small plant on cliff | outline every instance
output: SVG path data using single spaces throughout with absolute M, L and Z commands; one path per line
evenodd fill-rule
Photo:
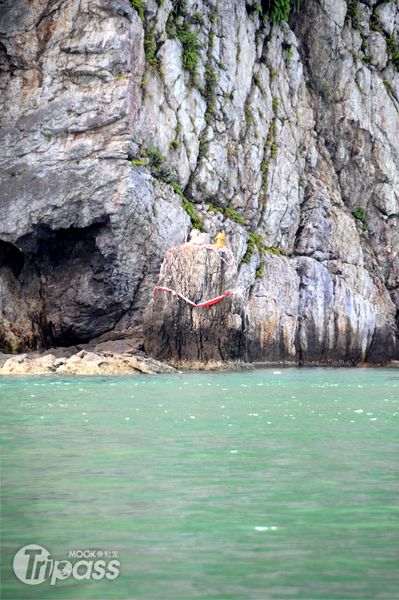
M 175 138 L 175 139 L 170 142 L 169 148 L 171 151 L 175 151 L 180 147 L 180 143 L 178 139 Z
M 207 203 L 207 204 L 209 211 L 213 212 L 214 213 L 222 213 L 223 215 L 224 210 L 222 207 L 216 206 L 214 205 L 210 202 Z
M 183 66 L 189 73 L 192 84 L 196 86 L 198 74 L 198 66 L 200 58 L 200 52 L 201 46 L 197 39 L 197 34 L 191 30 L 190 24 L 185 20 L 181 23 L 180 21 L 182 16 L 185 17 L 184 13 L 188 10 L 185 2 L 178 1 L 175 6 L 174 10 L 170 13 L 165 26 L 166 35 L 170 38 L 177 38 L 181 42 L 183 49 L 182 56 Z M 200 25 L 203 24 L 204 20 L 200 12 L 196 12 L 193 18 L 194 22 Z
M 276 143 L 274 143 L 271 145 L 270 152 L 270 159 L 272 159 L 272 160 L 277 156 L 278 146 Z
M 246 7 L 248 15 L 251 21 L 253 21 L 255 17 L 256 16 L 262 12 L 262 7 L 260 3 L 255 3 L 251 5 L 248 5 L 247 3 Z
M 287 45 L 289 46 L 285 47 L 284 52 L 287 59 L 291 59 L 294 55 L 294 50 L 292 45 Z
M 241 215 L 238 214 L 237 211 L 229 207 L 223 207 L 215 206 L 210 202 L 207 204 L 210 211 L 216 213 L 220 213 L 229 218 L 235 222 L 239 224 L 245 224 L 245 218 Z
M 399 44 L 398 44 L 393 36 L 391 36 L 387 38 L 387 47 L 392 61 L 396 69 L 399 70 Z
M 205 20 L 204 17 L 201 12 L 197 11 L 198 12 L 195 12 L 193 16 L 193 20 L 196 24 L 203 25 L 205 24 Z
M 209 125 L 211 118 L 215 113 L 216 109 L 216 97 L 217 75 L 214 69 L 208 64 L 207 64 L 205 68 L 205 88 L 203 92 L 207 105 L 205 116 L 205 120 Z
M 241 215 L 240 215 L 233 209 L 229 208 L 225 208 L 223 212 L 228 217 L 234 221 L 239 224 L 245 224 L 245 218 Z
M 141 20 L 144 21 L 144 5 L 143 0 L 131 0 L 131 4 L 132 6 L 137 12 Z
M 274 115 L 275 116 L 277 117 L 278 115 L 279 102 L 279 98 L 276 96 L 275 95 L 272 99 L 272 107 Z
M 351 19 L 353 28 L 357 30 L 358 28 L 359 30 L 359 23 L 361 15 L 358 0 L 346 0 L 347 6 L 348 8 L 346 17 Z
M 133 166 L 146 166 L 150 171 L 153 177 L 168 184 L 174 181 L 174 176 L 166 163 L 166 158 L 160 153 L 158 149 L 154 147 L 150 147 L 145 150 L 142 156 L 135 157 L 131 162 Z
M 259 235 L 249 231 L 248 237 L 246 254 L 244 256 L 242 262 L 246 263 L 250 262 L 252 256 L 256 247 L 261 257 L 264 251 L 265 251 L 265 247 Z
M 254 119 L 253 114 L 250 108 L 246 107 L 245 106 L 244 113 L 246 125 L 248 127 L 249 127 L 254 123 Z
M 255 248 L 255 244 L 251 238 L 251 233 L 247 242 L 247 247 L 246 252 L 242 260 L 243 263 L 249 263 L 254 253 Z
M 193 205 L 190 201 L 184 194 L 177 182 L 171 182 L 171 186 L 177 195 L 178 194 L 182 200 L 182 204 L 183 208 L 189 216 L 193 228 L 201 230 L 202 228 L 202 223 Z
M 278 25 L 288 21 L 291 12 L 293 8 L 299 9 L 300 4 L 300 0 L 269 0 L 263 4 L 268 5 L 268 16 L 272 22 Z
M 145 156 L 149 159 L 149 163 L 151 167 L 155 169 L 159 169 L 165 161 L 166 160 L 164 156 L 160 153 L 158 149 L 154 147 L 151 147 L 145 150 Z
M 277 137 L 277 124 L 279 112 L 279 101 L 278 97 L 274 96 L 272 102 L 273 117 L 269 127 L 263 150 L 263 156 L 260 168 L 262 175 L 262 186 L 263 190 L 262 199 L 263 210 L 265 209 L 267 196 L 267 192 L 269 180 L 269 173 L 270 163 L 276 158 L 278 150 Z
M 360 207 L 359 207 L 352 213 L 354 217 L 362 223 L 363 227 L 363 231 L 368 231 L 368 224 L 365 216 L 366 212 L 364 208 Z
M 262 0 L 262 3 L 257 2 L 251 3 L 253 4 L 246 3 L 246 9 L 250 20 L 253 21 L 257 15 L 263 14 L 262 22 L 266 22 L 268 20 L 277 25 L 281 25 L 289 19 L 291 12 L 295 9 L 299 11 L 301 0 Z
M 137 167 L 146 166 L 147 164 L 147 162 L 143 159 L 139 158 L 135 158 L 131 160 L 132 167 L 133 166 Z
M 275 247 L 264 247 L 264 250 L 269 253 L 277 256 L 281 256 L 281 252 L 279 248 Z
M 262 259 L 257 269 L 256 270 L 256 278 L 262 278 L 263 274 L 264 274 L 265 266 L 264 261 L 263 263 Z
M 155 70 L 159 70 L 159 61 L 156 55 L 156 43 L 154 37 L 151 33 L 147 32 L 144 39 L 144 50 L 146 59 L 150 66 Z
M 370 22 L 369 22 L 371 30 L 376 31 L 383 34 L 384 33 L 380 22 L 378 17 L 376 13 L 374 11 L 370 18 Z
M 382 26 L 376 13 L 374 11 L 370 19 L 370 27 L 371 29 L 380 33 L 385 36 L 387 47 L 388 53 L 391 60 L 397 70 L 399 70 L 399 45 L 394 36 L 386 34 Z
M 185 23 L 176 29 L 176 35 L 182 44 L 183 46 L 183 65 L 185 69 L 189 71 L 193 83 L 196 83 L 197 79 L 197 73 L 200 56 L 200 44 L 198 43 L 196 34 L 190 31 L 188 24 Z
M 257 247 L 260 258 L 262 258 L 263 254 L 266 252 L 277 256 L 281 256 L 281 252 L 279 248 L 275 247 L 268 247 L 264 245 L 260 236 L 250 231 L 247 243 L 247 250 L 242 260 L 242 262 L 246 263 L 250 262 L 252 256 L 254 252 Z M 261 269 L 261 274 L 263 274 L 263 267 L 261 263 L 257 270 Z

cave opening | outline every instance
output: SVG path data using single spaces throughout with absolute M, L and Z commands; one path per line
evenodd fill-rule
M 45 330 L 43 316 L 43 301 L 40 291 L 40 274 L 33 260 L 14 245 L 8 242 L 0 240 L 0 350 L 8 353 L 21 352 L 35 348 L 43 347 L 45 336 Z
M 25 261 L 24 255 L 17 247 L 10 243 L 0 240 L 0 268 L 6 267 L 10 269 L 15 278 L 19 277 L 23 268 Z
M 123 311 L 124 301 L 117 289 L 117 280 L 113 263 L 112 239 L 108 239 L 109 231 L 106 220 L 81 228 L 74 227 L 55 230 L 43 225 L 36 226 L 30 233 L 19 238 L 14 245 L 7 242 L 0 242 L 0 349 L 16 351 L 31 350 L 53 346 L 69 346 L 87 342 L 103 333 L 112 329 Z M 101 237 L 103 247 L 109 245 L 106 252 L 100 250 L 98 241 Z

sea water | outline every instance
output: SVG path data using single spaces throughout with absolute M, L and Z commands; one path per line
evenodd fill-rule
M 53 599 L 99 600 L 282 599 L 311 600 L 399 598 L 398 444 L 399 406 L 399 371 L 384 369 L 271 369 L 232 373 L 199 373 L 130 377 L 58 377 L 0 378 L 2 481 L 1 599 Z M 52 585 L 49 573 L 41 584 L 23 583 L 13 572 L 13 560 L 19 548 L 32 544 L 45 548 L 52 560 L 76 562 L 80 552 L 93 551 L 89 563 L 104 557 L 106 564 L 114 558 L 119 566 L 111 578 L 94 579 L 87 564 L 80 567 L 81 579 L 64 568 Z

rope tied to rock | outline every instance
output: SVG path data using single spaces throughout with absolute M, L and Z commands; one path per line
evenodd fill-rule
M 153 293 L 153 297 L 155 301 L 157 290 L 164 291 L 172 294 L 172 295 L 180 298 L 190 305 L 194 307 L 209 307 L 221 302 L 224 298 L 235 295 L 242 295 L 242 290 L 235 290 L 227 291 L 223 294 L 214 298 L 197 303 L 193 302 L 182 294 L 173 289 L 158 285 L 154 287 Z
M 153 290 L 153 297 L 154 301 L 158 290 L 169 293 L 173 296 L 181 299 L 191 306 L 198 308 L 210 307 L 217 304 L 227 297 L 234 296 L 244 296 L 242 289 L 238 288 L 234 290 L 229 290 L 220 295 L 198 303 L 194 302 L 176 290 L 160 285 L 156 285 Z M 197 249 L 201 248 L 215 253 L 224 263 L 228 264 L 226 257 L 232 262 L 236 268 L 235 258 L 230 248 L 224 247 L 226 237 L 223 231 L 222 234 L 218 234 L 222 242 L 216 245 L 207 243 L 187 242 L 184 245 L 189 245 L 193 248 Z M 178 249 L 182 248 L 183 244 L 179 244 L 170 248 L 164 255 L 161 271 L 173 252 Z M 227 257 L 222 256 L 225 250 Z

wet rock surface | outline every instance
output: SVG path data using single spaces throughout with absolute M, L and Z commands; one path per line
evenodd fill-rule
M 2 108 L 0 115 L 0 348 L 9 353 L 61 345 L 82 345 L 102 335 L 114 340 L 133 334 L 140 325 L 156 281 L 171 281 L 196 302 L 233 286 L 242 290 L 242 297 L 233 296 L 208 309 L 191 308 L 160 293 L 145 316 L 146 348 L 152 355 L 167 359 L 269 361 L 313 363 L 382 362 L 398 357 L 399 291 L 399 76 L 396 53 L 399 47 L 399 10 L 396 2 L 358 2 L 355 12 L 344 2 L 304 0 L 287 25 L 277 26 L 262 18 L 254 3 L 239 1 L 170 3 L 144 2 L 144 13 L 140 16 L 128 0 L 4 1 L 0 13 L 0 80 Z M 181 250 L 159 274 L 165 252 L 186 242 L 193 224 L 199 225 L 213 238 L 221 230 L 226 231 L 236 267 L 234 273 L 212 252 Z M 189 66 L 181 23 L 194 35 L 198 65 Z
M 48 353 L 38 356 L 34 354 L 21 354 L 17 356 L 6 356 L 4 361 L 0 361 L 0 375 L 48 375 L 52 374 L 59 375 L 130 375 L 168 373 L 176 372 L 174 368 L 143 355 L 134 355 L 127 353 L 119 353 L 103 351 L 92 352 L 81 350 L 79 352 L 63 354 L 58 350 L 59 357 L 52 353 Z

